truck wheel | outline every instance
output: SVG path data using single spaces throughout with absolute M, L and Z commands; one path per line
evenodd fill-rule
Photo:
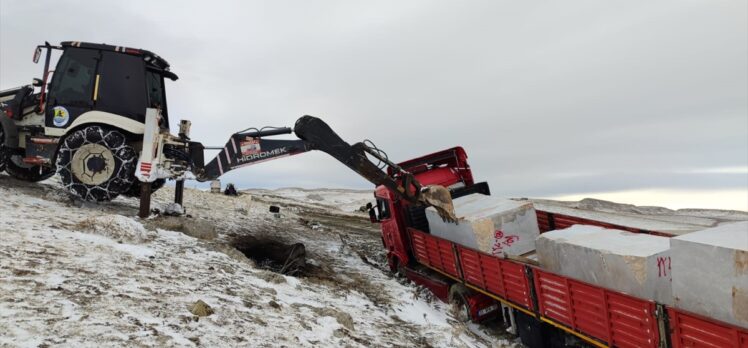
M 458 322 L 465 323 L 470 322 L 472 318 L 471 317 L 470 310 L 467 299 L 468 290 L 461 284 L 456 283 L 451 286 L 449 292 L 449 303 L 451 304 L 452 308 L 455 318 Z
M 514 316 L 517 328 L 517 333 L 522 343 L 529 348 L 563 347 L 567 345 L 554 343 L 555 342 L 558 330 L 544 323 L 537 319 L 517 310 L 514 310 Z
M 16 156 L 7 157 L 5 164 L 6 165 L 5 169 L 8 174 L 17 179 L 30 182 L 37 182 L 45 180 L 51 177 L 55 174 L 55 169 L 48 167 L 23 163 L 21 156 L 15 155 Z
M 135 179 L 132 184 L 128 190 L 121 194 L 128 197 L 140 197 L 142 184 L 140 180 Z M 151 183 L 150 182 L 151 188 L 151 193 L 153 193 L 164 186 L 166 182 L 166 179 L 158 179 Z
M 133 147 L 128 144 L 125 136 L 117 130 L 113 130 L 98 126 L 90 126 L 74 132 L 66 136 L 60 147 L 57 157 L 57 168 L 64 187 L 72 193 L 88 201 L 109 201 L 130 188 L 135 179 L 134 175 L 137 159 L 137 153 Z
M 403 278 L 406 276 L 406 272 L 405 265 L 401 262 L 399 257 L 393 255 L 389 257 L 388 264 L 391 272 L 398 278 Z

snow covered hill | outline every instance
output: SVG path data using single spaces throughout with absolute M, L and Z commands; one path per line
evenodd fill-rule
M 157 217 L 144 220 L 137 219 L 137 199 L 123 197 L 102 205 L 82 204 L 70 199 L 53 180 L 37 184 L 24 183 L 0 174 L 0 194 L 4 198 L 0 214 L 0 347 L 99 346 L 244 346 L 248 347 L 343 346 L 460 347 L 515 346 L 512 342 L 475 325 L 465 326 L 453 320 L 447 307 L 421 289 L 394 278 L 384 271 L 380 237 L 363 215 L 324 213 L 325 209 L 310 209 L 303 205 L 287 204 L 290 198 L 283 199 L 280 218 L 267 211 L 272 198 L 253 199 L 249 194 L 233 198 L 195 190 L 185 191 L 186 209 L 192 218 Z M 231 246 L 233 241 L 246 234 L 306 244 L 309 271 L 296 277 L 286 276 L 264 270 Z M 198 317 L 189 310 L 199 299 L 211 307 L 213 315 Z M 167 187 L 154 194 L 154 208 L 170 201 L 174 191 Z
M 368 203 L 375 201 L 372 190 L 331 189 L 325 189 L 280 188 L 275 190 L 259 189 L 251 189 L 245 191 L 253 195 L 273 198 L 279 202 L 288 202 L 307 206 L 324 207 L 334 210 L 340 210 L 346 212 L 355 212 Z

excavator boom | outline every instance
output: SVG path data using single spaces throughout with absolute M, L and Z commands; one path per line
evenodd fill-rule
M 424 204 L 434 207 L 443 219 L 449 221 L 457 221 L 450 193 L 448 189 L 438 185 L 430 185 L 426 187 L 422 187 L 412 174 L 404 170 L 387 159 L 380 150 L 361 142 L 350 145 L 337 135 L 328 124 L 318 118 L 306 115 L 298 119 L 293 130 L 298 137 L 306 142 L 309 149 L 319 150 L 324 152 L 341 162 L 376 186 L 383 185 L 399 196 L 413 204 Z M 390 176 L 368 158 L 367 154 L 375 158 L 385 165 L 395 169 L 395 175 Z
M 268 131 L 264 130 L 234 133 L 217 156 L 203 168 L 197 165 L 196 172 L 198 181 L 214 180 L 231 170 L 275 159 L 303 153 L 310 150 L 307 143 L 301 140 L 286 140 L 264 139 L 263 137 L 274 135 L 291 133 L 291 128 L 281 128 Z M 191 148 L 190 152 L 202 154 L 202 149 Z
M 217 156 L 206 165 L 202 167 L 202 144 L 190 143 L 190 151 L 194 166 L 193 170 L 199 181 L 213 180 L 234 169 L 312 150 L 325 152 L 376 186 L 383 185 L 402 198 L 412 204 L 423 204 L 435 207 L 442 218 L 449 221 L 456 221 L 451 195 L 448 189 L 438 185 L 421 186 L 414 176 L 390 161 L 382 151 L 371 145 L 361 142 L 350 145 L 334 132 L 329 125 L 317 117 L 303 116 L 296 121 L 293 131 L 300 140 L 276 140 L 266 139 L 262 137 L 291 133 L 291 128 L 278 128 L 255 130 L 233 134 Z M 388 175 L 385 166 L 393 169 L 393 175 Z M 374 163 L 368 156 L 375 158 L 380 164 Z

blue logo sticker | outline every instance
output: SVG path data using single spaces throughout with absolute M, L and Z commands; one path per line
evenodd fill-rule
M 69 114 L 67 110 L 63 107 L 61 106 L 57 106 L 53 108 L 53 122 L 54 126 L 59 127 L 63 127 L 67 125 L 69 121 Z

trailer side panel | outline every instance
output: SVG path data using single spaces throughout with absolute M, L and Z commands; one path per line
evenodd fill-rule
M 574 330 L 598 339 L 612 346 L 621 347 L 657 347 L 659 337 L 656 320 L 654 316 L 655 303 L 648 301 L 642 300 L 537 269 L 533 269 L 540 314 L 565 325 Z
M 748 330 L 736 328 L 729 325 L 720 323 L 695 315 L 683 312 L 673 308 L 669 308 L 668 312 L 671 331 L 671 343 L 673 348 L 694 347 L 700 348 L 733 347 L 748 348 Z
M 527 309 L 533 309 L 530 289 L 524 266 L 519 264 L 457 245 L 457 248 L 464 278 L 466 282 L 487 292 L 495 294 Z
M 417 260 L 421 263 L 451 276 L 459 278 L 459 274 L 456 257 L 453 248 L 453 243 L 447 241 L 430 235 L 415 229 L 409 228 L 410 233 L 412 240 L 413 250 Z

